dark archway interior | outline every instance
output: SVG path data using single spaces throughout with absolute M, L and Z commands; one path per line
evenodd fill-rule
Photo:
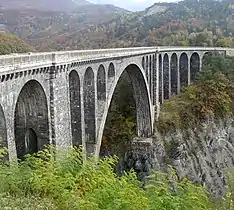
M 180 65 L 180 86 L 181 88 L 189 86 L 188 85 L 188 57 L 186 53 L 182 53 L 180 57 L 180 63 L 179 61 Z
M 197 74 L 199 72 L 200 64 L 200 58 L 198 54 L 199 53 L 193 53 L 190 59 L 190 68 L 191 82 L 194 82 Z
M 108 76 L 109 78 L 114 77 L 115 77 L 115 69 L 113 63 L 110 63 L 108 70 Z
M 44 146 L 49 144 L 49 130 L 48 113 L 48 109 L 46 97 L 44 90 L 38 82 L 34 80 L 32 80 L 25 84 L 20 93 L 17 102 L 15 112 L 15 135 L 17 154 L 17 158 L 22 158 L 26 154 L 30 153 L 34 153 L 43 148 Z
M 160 53 L 159 58 L 159 101 L 161 105 L 162 101 L 162 83 L 163 85 L 162 80 L 163 73 L 162 70 L 163 70 L 162 67 L 162 57 Z
M 136 128 L 136 106 L 134 96 L 133 89 L 130 78 L 126 71 L 121 75 L 121 76 L 114 92 L 106 121 L 100 152 L 100 157 L 104 157 L 106 155 L 116 155 L 121 156 L 121 153 L 125 152 L 129 145 L 128 144 L 132 137 L 137 135 Z
M 153 86 L 152 90 L 153 98 L 153 105 L 157 104 L 156 103 L 156 96 L 157 82 L 157 77 L 156 64 L 157 60 L 156 62 L 156 57 L 157 56 L 153 55 Z
M 105 101 L 106 99 L 106 76 L 105 69 L 103 65 L 100 65 L 99 70 L 98 68 L 97 79 L 97 99 L 101 101 Z
M 164 98 L 165 100 L 169 99 L 169 58 L 168 54 L 165 54 L 163 60 L 163 79 L 164 83 L 163 81 Z
M 115 89 L 109 109 L 104 131 L 103 138 L 100 151 L 100 156 L 111 155 L 115 154 L 118 155 L 124 153 L 128 149 L 127 145 L 134 136 L 148 137 L 152 134 L 151 125 L 150 104 L 148 95 L 147 88 L 144 78 L 139 68 L 134 65 L 129 65 L 122 74 Z
M 84 88 L 83 86 L 84 92 L 84 113 L 85 129 L 85 133 L 86 147 L 88 154 L 91 154 L 93 152 L 93 148 L 96 141 L 96 132 L 95 127 L 96 129 L 95 123 L 96 125 L 95 118 L 95 91 L 94 74 L 92 68 L 89 67 L 86 71 L 84 77 Z
M 72 136 L 72 140 L 73 146 L 77 146 L 82 145 L 82 139 L 81 120 L 81 106 L 80 87 L 80 81 L 78 73 L 75 71 L 71 71 L 71 72 L 69 75 L 69 84 L 70 102 L 71 122 Z
M 171 57 L 171 95 L 177 95 L 178 91 L 178 59 L 176 53 L 173 53 Z
M 1 105 L 0 106 L 0 147 L 4 147 L 7 148 L 7 135 L 6 122 L 4 112 Z

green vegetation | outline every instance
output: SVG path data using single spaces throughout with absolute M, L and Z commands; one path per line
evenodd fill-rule
M 104 132 L 102 141 L 101 156 L 109 154 L 110 155 L 116 154 L 119 157 L 123 155 L 129 148 L 129 144 L 130 142 L 136 134 L 136 109 L 134 97 L 133 88 L 129 77 L 127 72 L 123 72 L 122 76 L 120 78 L 113 96 L 111 104 L 109 109 L 107 118 Z
M 84 163 L 82 159 L 81 152 L 77 149 L 56 149 L 51 147 L 33 155 L 27 155 L 25 159 L 18 164 L 13 162 L 9 167 L 6 163 L 1 162 L 0 167 L 0 203 L 1 209 L 19 209 L 36 210 L 41 209 L 60 210 L 72 209 L 87 210 L 103 210 L 107 209 L 118 210 L 180 210 L 192 209 L 196 210 L 205 209 L 216 209 L 207 192 L 203 187 L 193 184 L 188 179 L 179 180 L 174 171 L 170 169 L 168 174 L 157 172 L 150 176 L 147 184 L 142 189 L 141 184 L 137 179 L 136 174 L 132 171 L 126 173 L 122 176 L 118 176 L 114 173 L 114 169 L 117 159 L 115 158 L 106 158 L 97 162 L 91 159 Z M 220 205 L 230 205 L 233 201 L 233 194 L 227 193 L 228 199 L 221 201 Z
M 234 100 L 234 58 L 230 57 L 214 56 L 207 56 L 204 63 L 203 71 L 198 74 L 196 82 L 188 87 L 182 90 L 181 94 L 172 98 L 164 103 L 161 108 L 159 119 L 157 123 L 157 128 L 159 132 L 164 133 L 169 131 L 173 132 L 179 129 L 193 128 L 198 126 L 202 122 L 212 119 L 220 119 L 233 114 L 234 108 L 233 104 Z
M 18 38 L 14 35 L 8 33 L 2 32 L 0 32 L 0 55 L 13 53 L 17 53 L 30 52 L 34 51 L 32 47 L 27 44 L 22 40 Z

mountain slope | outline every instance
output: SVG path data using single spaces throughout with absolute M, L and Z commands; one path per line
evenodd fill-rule
M 91 5 L 91 3 L 85 0 L 1 0 L 0 6 L 4 8 L 5 9 L 34 9 L 41 10 L 60 11 L 71 11 L 75 9 L 77 7 L 87 5 Z
M 115 9 L 106 8 L 96 5 L 81 6 L 79 11 L 72 13 L 49 12 L 23 11 L 14 12 L 5 10 L 0 13 L 0 23 L 7 25 L 8 30 L 13 33 L 17 34 L 40 51 L 57 50 L 83 49 L 98 48 L 163 45 L 204 46 L 225 46 L 229 47 L 234 46 L 234 42 L 233 38 L 234 32 L 234 21 L 233 16 L 234 12 L 232 0 L 214 1 L 216 0 L 186 0 L 178 3 L 157 3 L 146 9 L 145 11 L 132 13 L 122 10 L 115 12 Z

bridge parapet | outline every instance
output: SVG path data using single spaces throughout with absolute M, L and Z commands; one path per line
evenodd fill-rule
M 8 55 L 4 55 L 0 56 L 0 72 L 5 72 L 27 68 L 33 68 L 34 66 L 38 67 L 43 66 L 50 66 L 54 64 L 58 64 L 70 63 L 76 61 L 86 61 L 103 58 L 112 57 L 119 57 L 123 56 L 134 55 L 144 53 L 152 53 L 157 49 L 154 47 L 142 47 L 140 48 L 127 48 L 109 49 L 87 50 L 68 51 L 54 52 L 32 53 L 16 54 L 18 53 Z

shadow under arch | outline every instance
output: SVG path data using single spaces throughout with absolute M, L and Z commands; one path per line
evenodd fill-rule
M 110 108 L 112 97 L 113 99 L 114 92 L 116 88 L 120 78 L 123 73 L 123 72 L 127 72 L 131 81 L 136 107 L 136 111 L 137 131 L 137 135 L 140 137 L 148 137 L 152 135 L 152 130 L 151 105 L 150 100 L 149 89 L 147 85 L 147 80 L 143 73 L 143 70 L 140 68 L 135 64 L 130 64 L 124 69 L 122 71 L 115 83 L 110 91 L 109 98 L 105 108 L 97 139 L 97 143 L 96 147 L 95 156 L 97 158 L 99 157 L 102 140 L 103 133 L 107 118 L 108 112 Z
M 190 78 L 191 82 L 194 82 L 197 74 L 199 72 L 200 68 L 200 57 L 198 53 L 196 52 L 195 52 L 191 55 L 190 60 Z
M 17 155 L 18 158 L 22 158 L 25 154 L 29 154 L 37 152 L 42 149 L 44 146 L 49 144 L 49 128 L 48 111 L 47 98 L 44 90 L 42 86 L 38 81 L 34 80 L 30 80 L 25 84 L 21 90 L 17 100 L 14 117 L 14 125 L 15 131 L 14 129 L 15 136 Z
M 72 137 L 72 142 L 73 146 L 77 146 L 82 145 L 82 132 L 81 125 L 82 127 L 81 120 L 81 103 L 80 84 L 80 79 L 78 74 L 77 71 L 73 70 L 72 70 L 69 75 L 69 86 L 70 106 L 71 121 Z
M 4 112 L 2 107 L 0 104 L 0 148 L 3 147 L 7 148 L 7 133 L 6 124 L 6 120 Z

